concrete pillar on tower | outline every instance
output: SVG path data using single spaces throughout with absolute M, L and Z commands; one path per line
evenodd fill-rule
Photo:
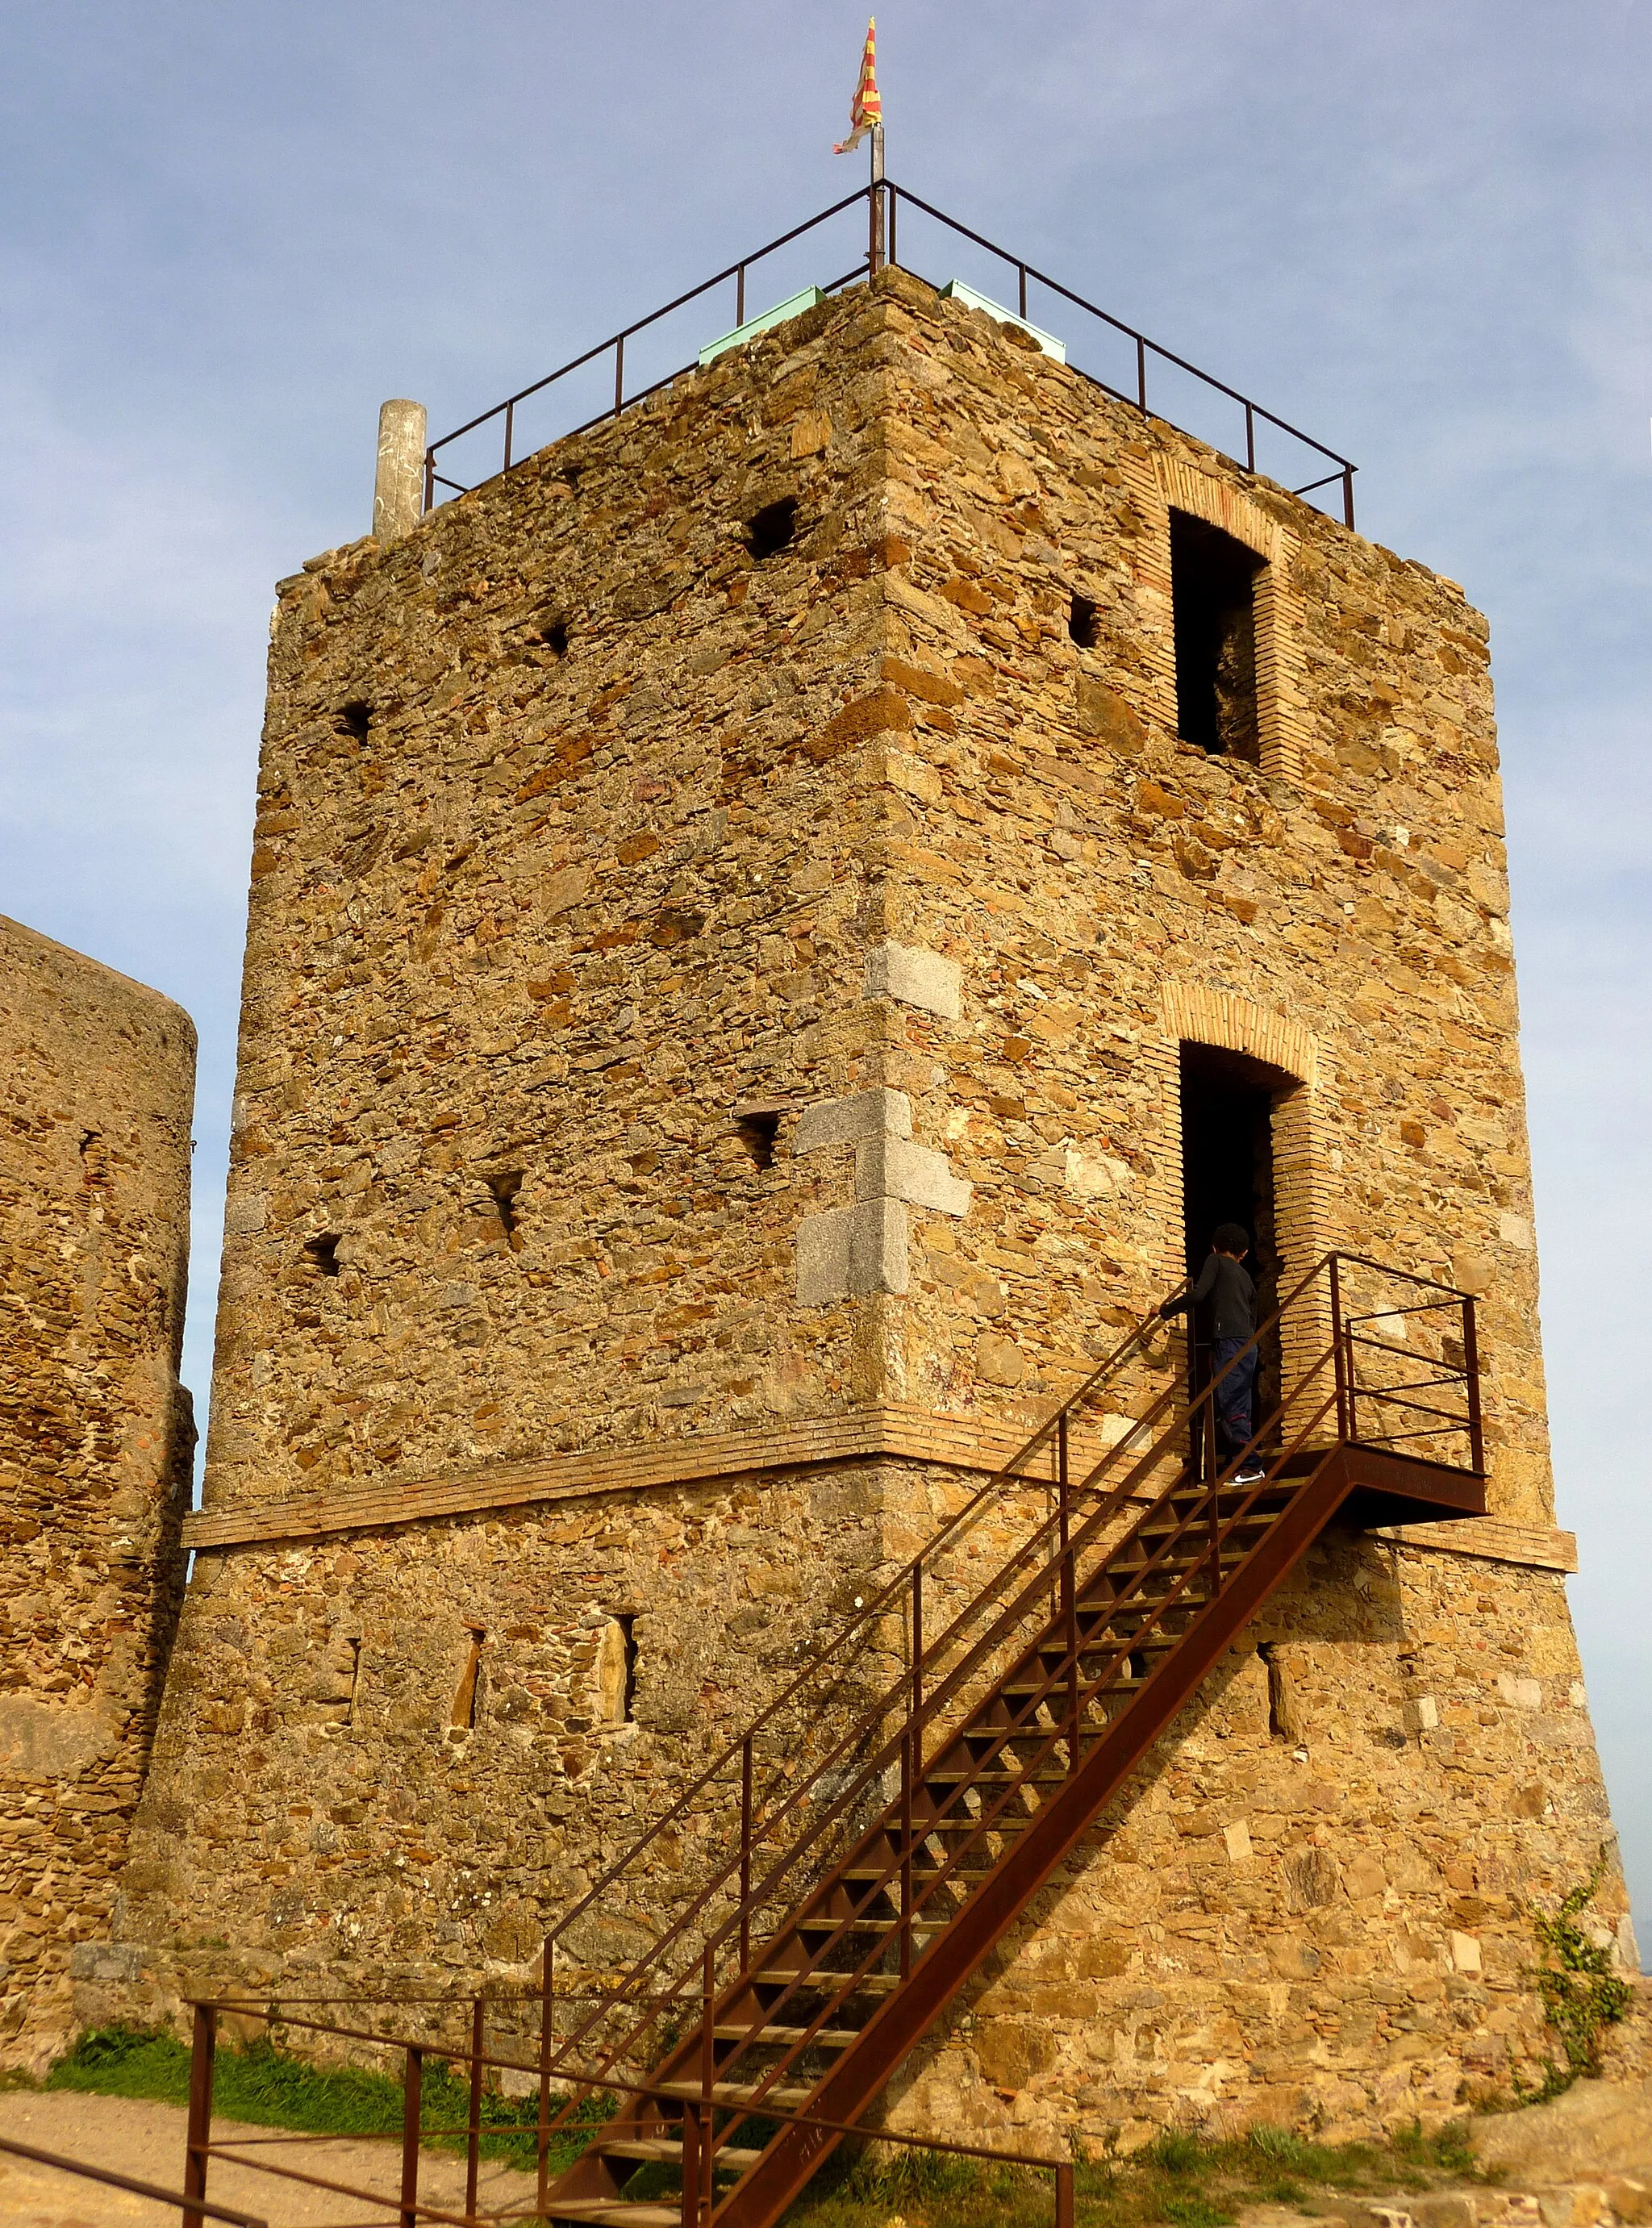
M 381 544 L 397 541 L 417 526 L 423 513 L 425 452 L 426 441 L 426 413 L 424 406 L 407 400 L 388 400 L 380 412 L 372 535 Z

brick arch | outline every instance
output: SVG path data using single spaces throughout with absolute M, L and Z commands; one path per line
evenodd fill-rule
M 1162 1273 L 1168 1288 L 1184 1274 L 1180 1047 L 1185 1042 L 1208 1045 L 1248 1056 L 1290 1078 L 1274 1094 L 1272 1124 L 1276 1237 L 1282 1264 L 1282 1284 L 1288 1289 L 1333 1246 L 1335 1240 L 1329 1177 L 1322 1151 L 1320 1094 L 1329 1065 L 1318 1038 L 1299 1022 L 1233 993 L 1196 983 L 1173 982 L 1160 986 L 1161 1033 L 1148 1052 L 1157 1085 L 1165 1151 L 1149 1190 L 1151 1210 L 1162 1246 Z M 1286 1367 L 1306 1363 L 1329 1335 L 1329 1315 L 1318 1305 L 1300 1312 L 1285 1342 Z
M 1288 553 L 1284 546 L 1295 541 L 1270 515 L 1238 489 L 1175 458 L 1160 457 L 1156 460 L 1157 482 L 1167 509 L 1179 509 L 1226 532 L 1269 564 L 1277 564 Z
M 1201 1043 L 1245 1054 L 1285 1072 L 1310 1089 L 1318 1083 L 1320 1060 L 1317 1039 L 1302 1025 L 1234 994 L 1197 984 L 1169 983 L 1161 985 L 1160 1003 L 1166 1030 L 1175 1040 Z

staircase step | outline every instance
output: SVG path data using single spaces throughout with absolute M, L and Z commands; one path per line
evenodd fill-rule
M 734 2024 L 719 2024 L 713 2029 L 715 2040 L 734 2040 L 747 2043 L 768 2043 L 784 2046 L 802 2041 L 809 2032 L 804 2026 L 765 2026 L 758 2030 Z M 809 2037 L 810 2046 L 842 2051 L 860 2038 L 860 2029 L 823 2028 Z
M 659 2138 L 619 2137 L 605 2140 L 599 2138 L 588 2145 L 588 2154 L 681 2167 L 682 2148 L 680 2140 Z M 762 2154 L 759 2149 L 727 2146 L 716 2153 L 717 2170 L 740 2174 L 758 2162 Z
M 595 2223 L 598 2228 L 681 2228 L 682 2213 L 681 2202 L 669 2206 L 656 2203 L 627 2202 L 619 2198 L 566 2199 L 550 2198 L 548 2218 L 554 2222 Z
M 793 1922 L 795 1931 L 831 1933 L 842 1929 L 855 1932 L 900 1932 L 903 1923 L 897 1919 L 867 1918 L 846 1914 L 841 1917 L 805 1917 Z M 944 1931 L 949 1921 L 927 1922 L 914 1919 L 912 1923 L 912 1934 L 938 1934 Z
M 812 1967 L 798 1969 L 765 1969 L 749 1976 L 751 1986 L 804 1987 L 817 1989 L 819 1993 L 833 1993 L 851 1979 L 851 1975 L 826 1968 Z M 901 1986 L 900 1976 L 874 1973 L 861 1975 L 855 1983 L 855 1993 L 890 1994 Z
M 714 2103 L 732 2105 L 751 2103 L 759 2095 L 759 2084 L 719 2083 L 714 2084 L 712 2097 Z M 765 2094 L 762 2101 L 781 2110 L 802 2110 L 814 2093 L 811 2088 L 774 2088 Z M 703 2094 L 699 2081 L 668 2081 L 658 2084 L 658 2093 L 691 2101 L 699 2101 Z M 673 2228 L 680 2216 L 673 2214 Z
M 1024 1776 L 996 1766 L 975 1769 L 966 1764 L 927 1767 L 923 1776 L 926 1788 L 931 1783 L 956 1788 L 958 1784 L 1004 1786 L 1015 1782 L 1028 1787 L 1062 1784 L 1069 1775 L 1065 1770 L 1042 1769 Z M 982 1739 L 998 1739 L 1003 1728 L 987 1728 L 976 1732 L 974 1737 Z M 1025 1821 L 1014 1821 L 1016 1829 Z

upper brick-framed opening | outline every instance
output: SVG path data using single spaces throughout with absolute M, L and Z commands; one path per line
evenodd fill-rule
M 1179 729 L 1172 525 L 1173 513 L 1214 530 L 1256 560 L 1251 584 L 1250 634 L 1253 643 L 1254 746 L 1230 754 L 1256 763 L 1265 777 L 1294 782 L 1300 778 L 1307 723 L 1300 681 L 1303 624 L 1300 600 L 1294 581 L 1299 538 L 1239 488 L 1181 458 L 1159 455 L 1154 458 L 1152 481 L 1140 490 L 1153 515 L 1140 563 L 1141 585 L 1162 611 L 1162 624 L 1150 647 L 1156 715 L 1173 733 Z

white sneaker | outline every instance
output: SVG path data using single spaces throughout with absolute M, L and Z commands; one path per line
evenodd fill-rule
M 1233 1483 L 1245 1484 L 1262 1482 L 1266 1475 L 1265 1468 L 1259 1461 L 1253 1459 L 1245 1461 L 1234 1474 Z

